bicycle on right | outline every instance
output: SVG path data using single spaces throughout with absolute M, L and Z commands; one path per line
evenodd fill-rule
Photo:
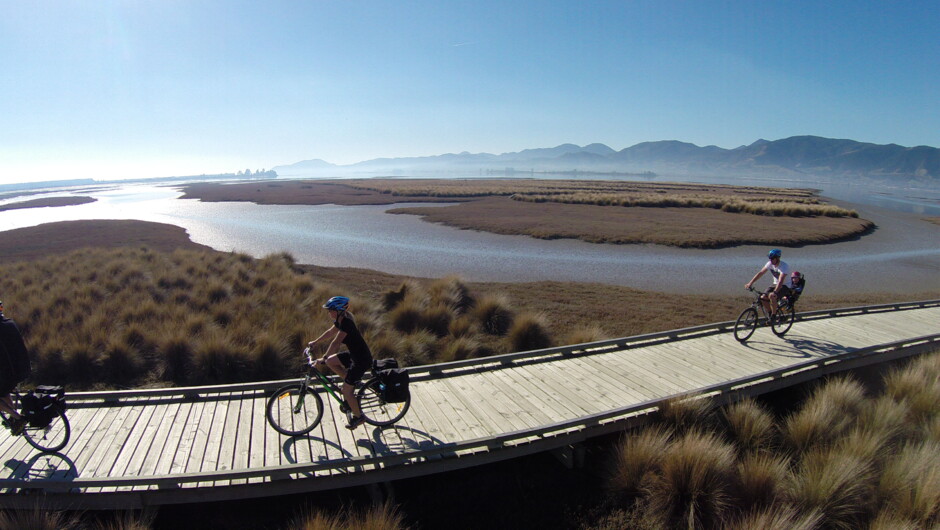
M 761 300 L 762 292 L 752 286 L 748 290 L 755 294 L 755 298 L 750 307 L 743 310 L 736 320 L 734 327 L 734 336 L 738 341 L 743 343 L 750 338 L 758 327 L 763 324 L 769 324 L 773 333 L 779 337 L 783 337 L 790 329 L 795 319 L 794 302 L 791 302 L 790 297 L 783 297 L 779 300 L 777 313 L 772 317 L 767 313 Z

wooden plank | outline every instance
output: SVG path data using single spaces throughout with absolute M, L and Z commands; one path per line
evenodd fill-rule
M 163 475 L 168 473 L 183 441 L 183 434 L 188 426 L 189 417 L 193 407 L 193 402 L 185 402 L 172 404 L 160 419 L 159 425 L 150 449 L 140 464 L 137 472 L 141 475 Z M 147 488 L 135 487 L 135 491 Z
M 445 443 L 452 443 L 457 441 L 460 437 L 450 420 L 426 390 L 430 383 L 426 381 L 411 383 L 412 390 L 411 394 L 412 398 L 411 408 L 415 410 L 409 410 L 408 415 L 416 414 L 424 426 L 425 433 L 430 439 Z
M 568 375 L 565 361 L 558 361 L 549 365 L 539 363 L 519 366 L 514 369 L 523 376 L 523 384 L 532 387 L 539 387 L 559 401 L 566 401 L 581 409 L 583 416 L 595 413 L 598 408 L 593 396 L 586 396 L 583 388 L 589 384 L 579 378 Z
M 250 457 L 250 453 L 252 450 L 253 434 L 254 418 L 257 416 L 255 408 L 257 400 L 247 396 L 242 398 L 242 404 L 238 420 L 234 450 L 231 466 L 232 469 L 245 469 L 249 467 Z M 232 484 L 243 484 L 247 483 L 247 479 L 232 480 Z
M 462 409 L 461 419 L 470 420 L 475 424 L 481 437 L 495 436 L 503 432 L 514 430 L 509 422 L 505 420 L 497 413 L 491 410 L 486 410 L 472 397 L 468 394 L 462 381 L 465 377 L 452 377 L 437 380 L 440 389 L 448 395 L 450 402 Z
M 587 373 L 588 381 L 594 380 L 608 388 L 608 392 L 620 403 L 644 401 L 649 393 L 639 390 L 649 385 L 642 378 L 637 376 L 636 364 L 647 362 L 637 357 L 636 350 L 610 352 L 609 354 L 580 357 L 578 365 Z
M 202 414 L 199 419 L 199 423 L 189 456 L 184 467 L 184 473 L 194 473 L 202 470 L 205 458 L 210 446 L 210 441 L 213 434 L 213 426 L 218 418 L 220 423 L 224 422 L 226 409 L 222 400 L 218 399 L 218 394 L 206 395 L 207 401 Z M 197 487 L 205 487 L 211 485 L 208 483 L 197 483 Z
M 101 426 L 107 431 L 100 441 L 96 446 L 93 452 L 86 461 L 80 464 L 76 461 L 76 467 L 81 470 L 82 476 L 95 476 L 106 477 L 116 456 L 125 442 L 127 435 L 139 416 L 142 406 L 117 406 L 117 416 L 108 424 Z
M 450 390 L 441 383 L 445 378 L 426 381 L 423 392 L 436 404 L 450 424 L 458 432 L 458 438 L 454 441 L 463 441 L 488 436 L 489 431 L 480 423 L 478 419 L 467 411 L 466 406 L 461 400 L 454 399 Z
M 163 454 L 155 467 L 155 474 L 173 474 L 186 472 L 191 456 L 196 449 L 196 441 L 200 430 L 203 414 L 212 414 L 214 407 L 209 407 L 209 403 L 203 399 L 193 402 L 186 416 L 185 422 L 179 435 L 179 443 L 175 452 L 167 458 L 168 453 Z M 172 432 L 176 432 L 175 428 Z
M 504 422 L 508 422 L 509 430 L 527 430 L 539 425 L 539 422 L 532 420 L 529 414 L 521 413 L 519 404 L 509 398 L 500 385 L 496 384 L 493 378 L 488 377 L 491 372 L 485 374 L 469 373 L 462 377 L 452 379 L 452 382 L 461 381 L 460 387 L 468 397 L 490 416 Z
M 589 412 L 569 400 L 563 398 L 556 389 L 539 381 L 533 382 L 530 372 L 519 366 L 515 366 L 501 371 L 509 380 L 515 384 L 520 393 L 531 396 L 533 402 L 542 404 L 546 408 L 557 411 L 565 417 L 570 418 L 582 416 Z
M 739 364 L 724 363 L 730 360 L 726 357 L 698 352 L 694 356 L 690 356 L 687 350 L 678 349 L 669 344 L 664 344 L 657 347 L 657 351 L 664 363 L 671 364 L 677 372 L 681 373 L 684 377 L 695 381 L 699 384 L 712 384 L 723 381 L 734 375 L 743 372 Z
M 124 476 L 131 461 L 135 459 L 141 460 L 150 447 L 150 443 L 159 423 L 150 421 L 158 409 L 165 409 L 167 405 L 143 406 L 134 426 L 128 434 L 126 444 L 122 446 L 109 471 L 108 476 L 117 477 Z M 117 488 L 121 490 L 130 488 Z
M 234 469 L 233 465 L 236 452 L 236 445 L 242 437 L 239 427 L 241 418 L 245 407 L 251 408 L 251 403 L 244 399 L 244 392 L 239 392 L 231 395 L 228 402 L 229 406 L 226 417 L 226 421 L 222 426 L 222 432 L 219 443 L 219 453 L 216 469 L 223 470 Z M 226 486 L 232 484 L 228 481 L 222 481 L 215 484 Z
M 549 385 L 537 380 L 533 381 L 532 373 L 523 366 L 515 366 L 502 371 L 517 387 L 521 393 L 526 393 L 532 396 L 533 401 L 543 403 L 547 406 L 564 414 L 569 417 L 578 417 L 590 413 L 578 404 L 564 398 L 553 385 Z
M 495 370 L 484 373 L 506 398 L 515 406 L 517 413 L 525 417 L 527 423 L 535 427 L 558 422 L 568 418 L 561 413 L 553 407 L 544 408 L 544 402 L 535 400 L 528 390 L 515 384 L 504 370 Z

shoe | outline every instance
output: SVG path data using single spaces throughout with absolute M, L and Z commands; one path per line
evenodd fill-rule
M 347 429 L 352 430 L 365 423 L 365 417 L 362 415 L 358 416 L 352 416 L 349 423 L 346 426 Z
M 18 418 L 11 418 L 6 422 L 11 431 L 14 436 L 22 434 L 25 428 L 27 422 L 26 418 L 22 416 Z

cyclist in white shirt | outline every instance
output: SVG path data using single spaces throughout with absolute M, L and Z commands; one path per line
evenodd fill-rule
M 746 289 L 750 289 L 754 283 L 766 273 L 770 272 L 773 277 L 774 282 L 761 297 L 762 302 L 766 311 L 773 317 L 777 311 L 779 299 L 790 295 L 790 284 L 791 280 L 789 266 L 781 260 L 782 253 L 780 249 L 772 249 L 768 254 L 768 261 L 745 286 Z

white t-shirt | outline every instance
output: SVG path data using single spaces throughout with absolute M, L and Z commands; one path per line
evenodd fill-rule
M 784 262 L 781 259 L 776 267 L 772 263 L 769 259 L 767 263 L 764 267 L 764 270 L 769 271 L 774 279 L 774 287 L 782 280 L 788 288 L 792 287 L 791 282 L 789 266 Z

